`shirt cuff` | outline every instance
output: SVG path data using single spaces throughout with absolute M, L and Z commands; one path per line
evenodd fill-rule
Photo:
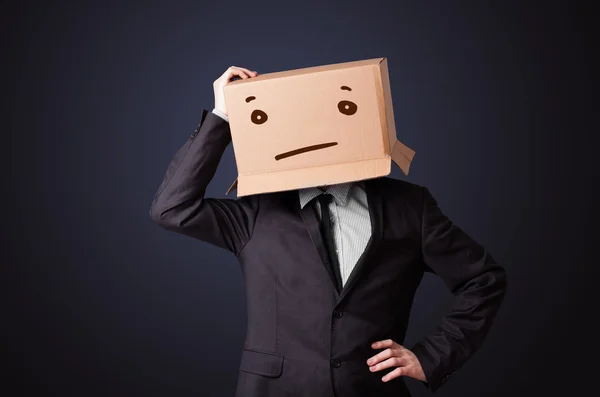
M 212 112 L 213 113 L 218 116 L 225 120 L 225 121 L 229 122 L 228 116 L 226 115 L 222 112 L 216 109 L 213 109 Z

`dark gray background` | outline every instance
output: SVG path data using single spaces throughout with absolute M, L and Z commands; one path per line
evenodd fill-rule
M 197 126 L 202 108 L 213 109 L 212 82 L 230 65 L 246 66 L 261 73 L 384 56 L 388 56 L 398 137 L 417 152 L 408 180 L 429 187 L 445 212 L 507 267 L 510 291 L 483 348 L 436 394 L 446 396 L 590 395 L 597 365 L 597 253 L 593 237 L 597 224 L 597 91 L 592 91 L 591 8 L 583 2 L 494 2 L 472 1 L 386 2 L 373 0 L 360 2 L 145 2 L 105 2 L 2 3 L 2 25 L 3 156 L 5 184 L 2 191 L 2 292 L 2 358 L 7 360 L 9 371 L 3 371 L 2 387 L 18 386 L 10 396 L 233 396 L 246 324 L 242 275 L 233 256 L 218 248 L 161 230 L 148 218 L 149 205 L 172 156 Z M 408 346 L 432 329 L 451 302 L 441 280 L 428 275 L 419 289 L 406 342 Z M 230 145 L 207 194 L 221 197 L 237 173 Z M 418 382 L 408 382 L 415 396 L 428 395 Z M 404 178 L 397 168 L 391 176 Z

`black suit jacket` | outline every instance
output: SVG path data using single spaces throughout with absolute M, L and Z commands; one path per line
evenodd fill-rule
M 181 149 L 176 153 L 156 194 L 150 210 L 152 219 L 163 228 L 213 244 L 232 252 L 238 259 L 244 276 L 248 315 L 247 333 L 242 353 L 235 397 L 304 396 L 310 397 L 409 396 L 402 377 L 383 383 L 380 378 L 390 370 L 370 372 L 366 360 L 379 351 L 370 347 L 372 342 L 388 338 L 403 344 L 414 295 L 425 271 L 433 272 L 440 276 L 456 298 L 450 311 L 430 334 L 410 348 L 421 362 L 430 390 L 435 391 L 478 349 L 490 327 L 505 293 L 506 273 L 482 247 L 449 220 L 441 211 L 427 188 L 387 177 L 365 180 L 365 186 L 372 223 L 372 237 L 340 294 L 326 263 L 326 250 L 319 232 L 319 223 L 311 205 L 300 209 L 297 190 L 226 199 L 206 198 L 205 191 L 231 138 L 228 122 L 203 109 L 201 123 Z

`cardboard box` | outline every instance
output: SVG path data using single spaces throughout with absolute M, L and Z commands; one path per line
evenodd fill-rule
M 223 88 L 232 137 L 232 143 L 239 176 L 226 193 L 236 188 L 238 197 L 254 194 L 355 181 L 385 176 L 390 173 L 392 160 L 407 175 L 415 152 L 399 141 L 396 136 L 389 77 L 386 57 L 263 74 L 253 78 L 230 82 Z

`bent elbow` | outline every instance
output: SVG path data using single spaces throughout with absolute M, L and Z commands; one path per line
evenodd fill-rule
M 507 278 L 506 271 L 503 266 L 497 265 L 492 272 L 492 276 L 488 285 L 485 289 L 491 303 L 492 301 L 496 302 L 496 306 L 499 307 L 502 303 L 506 295 L 507 291 Z
M 503 295 L 503 298 L 507 291 L 508 283 L 507 273 L 504 267 L 501 267 L 499 272 L 498 279 L 499 287 L 501 291 L 502 297 Z
M 153 221 L 155 223 L 161 227 L 167 229 L 169 229 L 171 223 L 168 216 L 166 216 L 167 211 L 163 207 L 159 205 L 156 202 L 151 205 L 149 212 L 150 217 Z
M 151 207 L 149 213 L 152 220 L 161 227 L 167 230 L 181 233 L 185 233 L 185 230 L 189 228 L 191 222 L 195 220 L 199 222 L 202 217 L 198 208 L 204 201 L 200 200 L 194 203 L 187 202 L 167 205 L 163 202 L 157 201 Z

